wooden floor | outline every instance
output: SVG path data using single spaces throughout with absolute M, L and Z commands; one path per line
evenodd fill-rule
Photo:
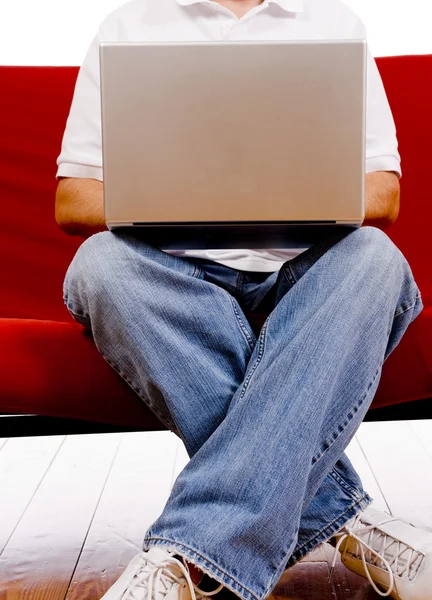
M 163 432 L 0 439 L 0 600 L 98 600 L 120 574 L 131 557 L 140 551 L 144 533 L 161 512 L 169 494 L 173 482 L 188 460 L 184 447 L 174 433 Z M 390 511 L 432 531 L 432 421 L 364 423 L 348 449 L 348 454 L 362 477 L 364 486 L 374 498 L 376 507 Z M 379 596 L 375 594 L 366 580 L 352 574 L 339 562 L 332 581 L 327 581 L 333 548 L 324 545 L 283 574 L 273 594 L 280 600 L 377 600 Z

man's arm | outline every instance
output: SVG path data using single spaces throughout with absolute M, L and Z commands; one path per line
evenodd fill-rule
M 397 218 L 399 213 L 400 197 L 400 188 L 398 176 L 394 172 L 381 171 L 377 171 L 366 174 L 365 207 L 365 218 L 363 225 L 371 225 L 384 229 L 390 226 Z
M 95 179 L 73 178 L 63 178 L 59 180 L 56 194 L 55 207 L 55 218 L 57 223 L 61 229 L 70 235 L 79 235 L 84 237 L 88 237 L 92 234 L 107 230 L 105 223 L 103 203 L 103 183 Z
M 105 222 L 103 206 L 103 183 L 95 179 L 65 178 L 60 180 L 57 188 L 55 208 L 55 216 L 57 223 L 61 229 L 70 235 L 79 235 L 86 237 L 98 232 L 107 230 Z M 366 174 L 366 213 L 363 225 L 371 225 L 384 229 L 393 223 L 398 216 L 400 191 L 398 178 L 396 173 L 381 171 Z

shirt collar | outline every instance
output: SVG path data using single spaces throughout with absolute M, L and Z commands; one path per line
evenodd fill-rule
M 304 11 L 304 0 L 269 0 L 269 3 L 273 3 L 278 5 L 287 12 L 299 13 Z
M 287 12 L 292 12 L 296 13 L 304 11 L 304 0 L 264 0 L 264 3 L 271 3 L 276 4 L 280 7 Z M 200 3 L 206 0 L 176 0 L 177 3 L 182 6 L 187 6 Z

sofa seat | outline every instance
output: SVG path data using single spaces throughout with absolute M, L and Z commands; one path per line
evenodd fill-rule
M 2 366 L 0 370 L 0 412 L 16 414 L 33 414 L 80 419 L 146 429 L 161 429 L 161 423 L 133 391 L 124 380 L 120 378 L 106 362 L 95 347 L 92 337 L 78 323 L 25 319 L 4 319 L 0 320 L 0 337 L 3 348 L 8 350 L 2 355 Z
M 105 361 L 96 348 L 92 337 L 79 325 L 74 322 L 64 322 L 24 319 L 0 319 L 0 338 L 7 351 L 4 355 L 0 372 L 1 411 L 8 413 L 22 413 L 71 418 L 145 429 L 161 429 L 161 423 L 145 404 Z M 418 344 L 419 332 L 428 331 L 432 338 L 432 309 L 423 312 L 410 327 L 400 344 L 385 363 L 379 388 L 372 404 L 372 408 L 409 401 L 432 396 L 432 383 L 430 375 L 432 362 L 429 349 Z

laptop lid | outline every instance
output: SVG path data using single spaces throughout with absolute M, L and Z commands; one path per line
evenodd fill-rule
M 359 225 L 364 217 L 366 43 L 362 40 L 329 41 L 148 43 L 102 43 L 100 47 L 105 214 L 108 227 L 131 225 L 198 225 L 208 223 L 230 224 L 313 223 Z

